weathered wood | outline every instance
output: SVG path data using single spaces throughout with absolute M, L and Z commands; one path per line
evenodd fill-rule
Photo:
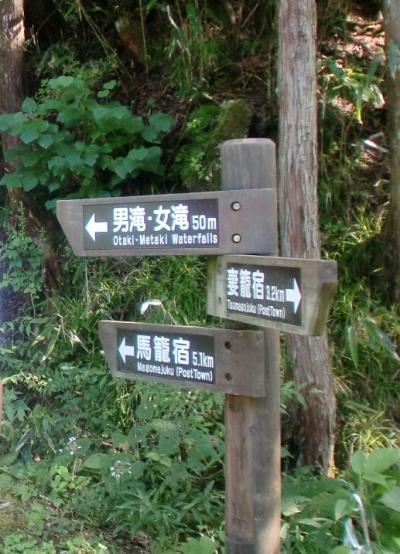
M 57 201 L 57 216 L 75 255 L 82 256 L 183 255 L 190 254 L 215 255 L 225 253 L 270 253 L 274 245 L 268 239 L 262 240 L 263 236 L 271 237 L 271 229 L 276 226 L 276 215 L 272 208 L 276 202 L 275 190 L 266 189 L 250 191 L 210 192 L 181 194 L 154 195 L 111 198 Z M 178 218 L 174 213 L 179 207 L 181 211 Z M 254 222 L 251 228 L 247 225 L 250 219 Z
M 266 394 L 263 398 L 256 399 L 227 395 L 225 402 L 226 446 L 226 549 L 228 554 L 278 554 L 280 550 L 280 415 L 279 364 L 279 334 L 275 331 L 264 331 L 266 348 L 265 363 Z M 275 190 L 275 147 L 273 142 L 267 139 L 244 139 L 225 142 L 222 146 L 222 188 L 226 190 L 233 188 L 249 189 L 267 187 Z M 276 254 L 277 232 L 274 227 L 271 237 L 263 237 L 268 244 L 272 239 L 274 246 L 272 254 Z M 254 215 L 247 220 L 249 231 L 254 232 Z M 249 365 L 249 372 L 253 369 Z
M 264 336 L 261 331 L 237 331 L 190 326 L 157 325 L 135 322 L 101 321 L 99 325 L 99 336 L 113 377 L 176 385 L 186 388 L 202 389 L 232 394 L 259 397 L 265 395 L 264 357 L 265 353 Z M 149 341 L 149 357 L 138 356 L 137 335 L 168 339 L 168 361 L 161 362 L 159 357 L 155 360 L 153 344 Z M 192 343 L 188 353 L 188 363 L 175 363 L 172 350 L 174 338 L 187 340 Z M 190 357 L 195 350 L 195 358 Z M 121 343 L 124 348 L 120 354 Z M 131 352 L 132 347 L 135 351 Z
M 388 290 L 390 299 L 396 304 L 400 313 L 400 62 L 400 4 L 398 0 L 384 0 L 387 61 L 387 114 L 390 149 L 390 198 L 388 214 L 384 229 L 385 235 L 385 261 Z
M 317 186 L 318 170 L 317 143 L 316 34 L 316 0 L 306 0 L 299 2 L 279 0 L 279 41 L 278 80 L 280 111 L 279 162 L 279 214 L 281 245 L 281 255 L 289 257 L 320 259 L 320 245 Z M 305 408 L 299 407 L 300 413 L 293 414 L 292 425 L 296 422 L 301 422 L 293 437 L 301 453 L 300 462 L 320 466 L 327 471 L 333 463 L 333 451 L 335 435 L 335 421 L 336 407 L 332 368 L 326 335 L 320 338 L 289 335 L 286 341 L 293 368 L 293 378 L 298 389 L 305 398 Z
M 329 310 L 337 285 L 337 267 L 335 261 L 272 257 L 227 255 L 215 258 L 215 266 L 209 273 L 207 310 L 208 314 L 257 326 L 303 335 L 319 335 L 324 333 Z M 254 280 L 249 283 L 248 300 L 241 296 L 239 276 L 241 271 L 250 271 L 249 279 L 256 274 L 262 277 L 261 292 Z M 228 273 L 233 267 L 239 282 L 229 284 Z M 239 310 L 229 306 L 239 298 Z M 229 289 L 234 289 L 234 296 L 229 295 Z

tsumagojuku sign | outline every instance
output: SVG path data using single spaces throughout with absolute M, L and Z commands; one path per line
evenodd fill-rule
M 269 189 L 259 189 L 240 191 L 220 191 L 205 193 L 197 193 L 74 200 L 57 201 L 57 216 L 65 234 L 75 254 L 79 256 L 110 256 L 195 254 L 214 255 L 226 253 L 269 253 L 273 251 L 272 230 L 276 225 L 276 205 L 275 192 Z
M 222 256 L 210 263 L 208 295 L 208 313 L 214 315 L 263 327 L 272 328 L 296 334 L 315 335 L 321 334 L 324 330 L 329 309 L 337 284 L 337 271 L 336 262 L 321 260 L 248 256 Z
M 195 327 L 147 324 L 135 322 L 100 321 L 99 326 L 100 338 L 108 364 L 114 377 L 180 385 L 189 388 L 201 388 L 228 393 L 257 397 L 265 395 L 264 358 L 264 336 L 262 331 L 236 331 Z

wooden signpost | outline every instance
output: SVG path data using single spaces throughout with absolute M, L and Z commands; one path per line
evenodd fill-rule
M 202 255 L 214 255 L 226 253 L 270 253 L 273 247 L 267 237 L 271 236 L 271 229 L 276 226 L 276 202 L 275 191 L 267 190 L 256 191 L 214 192 L 124 197 L 100 199 L 66 200 L 57 202 L 57 216 L 65 234 L 76 256 L 102 256 L 179 255 L 193 254 Z M 250 227 L 248 221 L 253 221 Z
M 335 261 L 253 256 L 228 256 L 221 256 L 210 262 L 208 290 L 208 314 L 257 326 L 275 329 L 290 333 L 306 335 L 321 335 L 325 328 L 330 306 L 337 287 L 337 266 Z
M 57 216 L 75 254 L 79 256 L 197 255 L 209 255 L 208 314 L 266 329 L 260 330 L 216 329 L 199 327 L 155 325 L 138 322 L 101 321 L 99 325 L 100 338 L 112 375 L 117 378 L 134 379 L 225 392 L 226 461 L 225 466 L 226 498 L 226 554 L 280 554 L 280 386 L 279 331 L 310 335 L 323 333 L 337 281 L 336 263 L 327 261 L 277 258 L 277 224 L 275 144 L 267 139 L 229 140 L 222 145 L 222 192 L 57 201 Z

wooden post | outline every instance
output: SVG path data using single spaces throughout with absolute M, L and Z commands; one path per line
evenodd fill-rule
M 280 496 L 281 492 L 280 463 L 280 402 L 279 335 L 278 331 L 265 331 L 265 379 L 266 385 L 265 396 L 257 399 L 241 396 L 225 395 L 226 460 L 225 478 L 226 484 L 226 554 L 280 554 Z M 269 139 L 240 139 L 225 142 L 221 147 L 222 165 L 222 190 L 269 188 L 276 190 L 276 180 L 275 144 Z M 277 255 L 277 230 L 275 225 L 273 244 L 276 245 L 270 255 Z M 250 218 L 247 225 L 253 226 Z

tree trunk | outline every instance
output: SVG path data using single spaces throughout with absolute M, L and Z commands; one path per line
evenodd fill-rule
M 301 2 L 281 0 L 279 12 L 279 48 L 278 75 L 280 106 L 279 172 L 279 211 L 281 242 L 281 252 L 283 256 L 306 258 L 320 258 L 320 245 L 317 186 L 318 177 L 317 144 L 316 47 L 316 0 L 305 0 Z M 296 417 L 295 421 L 299 422 L 296 433 L 302 464 L 317 464 L 327 471 L 333 464 L 336 407 L 331 362 L 326 336 L 320 337 L 304 337 L 290 334 L 287 338 L 288 352 L 292 362 L 295 385 L 305 399 L 306 405 Z
M 0 0 L 0 113 L 12 113 L 20 111 L 24 95 L 22 79 L 23 71 L 25 36 L 24 25 L 24 0 Z M 48 292 L 53 292 L 56 288 L 59 269 L 59 260 L 54 256 L 52 241 L 56 235 L 54 218 L 50 216 L 48 212 L 31 197 L 26 194 L 22 188 L 9 188 L 8 193 L 8 199 L 12 217 L 11 222 L 16 226 L 22 208 L 25 221 L 25 231 L 30 235 L 38 240 L 42 246 L 44 255 L 44 274 Z M 19 145 L 19 138 L 6 134 L 1 134 L 1 141 L 3 153 Z M 13 171 L 18 163 L 18 159 L 3 165 L 4 172 Z
M 20 110 L 23 97 L 23 89 L 22 82 L 24 47 L 25 40 L 24 23 L 24 5 L 23 0 L 0 0 L 0 7 L 0 113 L 12 113 Z M 19 189 L 10 189 L 9 194 L 9 198 L 12 210 L 16 210 L 22 199 L 22 191 Z M 1 137 L 2 147 L 4 152 L 18 145 L 19 138 L 4 134 Z M 4 164 L 4 171 L 12 170 L 16 163 Z
M 400 312 L 400 4 L 399 0 L 384 0 L 387 61 L 387 112 L 390 153 L 390 199 L 388 217 L 385 225 L 386 259 L 387 280 L 390 299 L 397 305 Z

